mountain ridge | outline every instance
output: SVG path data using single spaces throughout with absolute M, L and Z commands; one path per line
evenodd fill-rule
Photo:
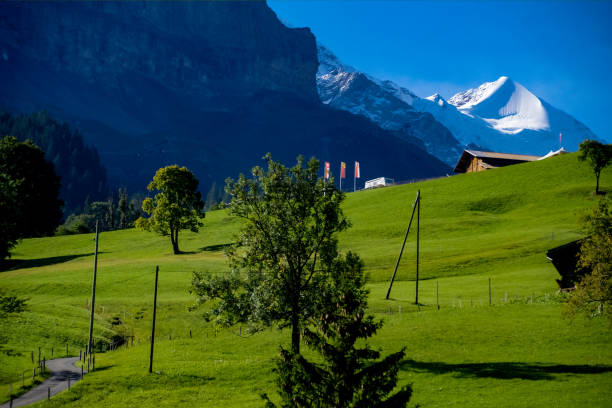
M 158 168 L 170 164 L 184 165 L 194 172 L 204 190 L 213 183 L 248 172 L 266 152 L 287 163 L 293 163 L 297 155 L 315 156 L 324 161 L 360 161 L 363 179 L 382 176 L 404 179 L 431 177 L 447 174 L 449 167 L 429 154 L 417 139 L 402 139 L 363 118 L 330 108 L 320 102 L 316 82 L 318 63 L 315 38 L 308 28 L 286 28 L 264 2 L 144 2 L 9 2 L 0 9 L 0 108 L 16 113 L 43 110 L 79 129 L 89 144 L 98 148 L 112 184 L 126 186 L 131 191 L 142 191 Z
M 577 150 L 580 142 L 585 139 L 599 139 L 585 125 L 535 95 L 522 85 L 506 76 L 502 76 L 496 80 L 456 94 L 447 100 L 437 93 L 423 99 L 408 89 L 387 80 L 378 79 L 342 63 L 331 51 L 319 44 L 319 59 L 324 61 L 325 71 L 319 70 L 317 74 L 318 88 L 322 101 L 338 108 L 364 115 L 385 128 L 400 130 L 415 122 L 414 115 L 418 113 L 432 114 L 434 121 L 428 121 L 427 131 L 415 133 L 430 153 L 439 157 L 448 164 L 453 165 L 459 157 L 462 150 L 467 147 L 476 147 L 480 149 L 512 153 L 539 155 L 564 147 L 571 151 Z M 369 88 L 360 83 L 357 78 L 362 82 L 368 79 Z

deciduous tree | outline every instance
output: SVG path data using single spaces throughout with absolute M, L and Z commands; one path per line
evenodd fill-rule
M 612 162 L 612 144 L 605 145 L 599 142 L 587 139 L 580 143 L 578 159 L 582 161 L 588 160 L 592 167 L 596 177 L 596 194 L 599 194 L 599 182 L 601 171 Z
M 62 216 L 62 201 L 58 199 L 60 184 L 60 179 L 55 173 L 53 164 L 45 161 L 44 154 L 41 149 L 29 141 L 21 142 L 10 135 L 0 139 L 0 205 L 3 219 L 0 226 L 0 260 L 9 255 L 8 251 L 20 238 L 44 236 L 53 234 Z
M 200 302 L 215 299 L 220 300 L 209 314 L 219 322 L 226 325 L 245 322 L 250 330 L 257 330 L 263 326 L 276 324 L 280 327 L 291 327 L 291 351 L 299 354 L 300 342 L 300 331 L 305 320 L 312 316 L 316 309 L 322 282 L 330 265 L 337 255 L 337 245 L 336 234 L 350 226 L 339 207 L 345 196 L 332 185 L 319 177 L 319 162 L 313 158 L 306 164 L 302 156 L 298 157 L 296 166 L 288 168 L 273 160 L 269 154 L 264 157 L 267 162 L 267 170 L 257 166 L 252 169 L 252 179 L 241 175 L 236 181 L 229 179 L 225 189 L 231 196 L 230 213 L 245 220 L 235 246 L 228 251 L 232 273 L 227 276 L 210 278 L 204 273 L 194 273 L 192 289 Z
M 159 191 L 153 199 L 147 198 L 143 201 L 142 208 L 145 213 L 150 214 L 148 218 L 140 217 L 136 222 L 136 227 L 144 230 L 156 232 L 163 236 L 169 236 L 172 244 L 174 254 L 179 254 L 179 231 L 186 229 L 197 232 L 203 224 L 201 220 L 205 215 L 203 210 L 204 206 L 198 187 L 198 181 L 188 168 L 171 165 L 158 170 L 147 188 L 151 191 Z
M 612 271 L 612 215 L 609 208 L 609 200 L 604 198 L 600 200 L 597 207 L 585 218 L 585 231 L 588 235 L 581 246 L 580 255 L 578 265 L 582 268 L 592 271 L 581 278 L 575 289 L 568 297 L 565 311 L 571 315 L 582 312 L 590 316 L 596 316 L 605 315 L 612 320 L 612 281 L 611 277 Z

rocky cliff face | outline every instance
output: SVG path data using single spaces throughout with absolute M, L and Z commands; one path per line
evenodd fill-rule
M 267 152 L 290 164 L 300 152 L 324 160 L 361 161 L 363 178 L 385 176 L 403 180 L 444 174 L 449 168 L 412 143 L 399 138 L 368 121 L 321 104 L 316 88 L 317 54 L 315 39 L 308 29 L 291 29 L 284 26 L 263 1 L 95 2 L 5 2 L 0 9 L 0 108 L 16 112 L 45 110 L 81 130 L 87 142 L 98 148 L 112 183 L 142 191 L 158 167 L 169 164 L 186 165 L 197 175 L 204 189 L 211 183 L 250 169 Z
M 165 86 L 194 96 L 200 105 L 215 108 L 225 107 L 260 90 L 295 92 L 307 98 L 317 99 L 316 88 L 312 80 L 319 64 L 313 51 L 315 39 L 308 29 L 290 29 L 281 24 L 264 2 L 254 1 L 236 2 L 142 2 L 56 2 L 48 3 L 12 2 L 4 3 L 0 9 L 0 35 L 4 53 L 9 61 L 13 50 L 33 60 L 42 62 L 59 72 L 70 73 L 92 83 L 103 83 L 107 91 L 121 92 L 126 75 L 135 75 L 161 83 Z

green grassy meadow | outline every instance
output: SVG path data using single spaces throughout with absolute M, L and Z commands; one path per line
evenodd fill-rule
M 607 321 L 580 317 L 570 320 L 562 317 L 562 295 L 557 294 L 557 272 L 545 256 L 546 250 L 580 237 L 579 216 L 598 200 L 593 194 L 595 179 L 590 168 L 573 154 L 484 172 L 348 194 L 343 208 L 353 227 L 339 236 L 341 251 L 354 251 L 362 257 L 369 277 L 370 311 L 386 322 L 381 332 L 369 342 L 387 354 L 406 346 L 406 358 L 401 367 L 400 384 L 413 383 L 412 406 L 443 407 L 609 407 L 612 400 L 612 329 Z M 187 311 L 195 300 L 188 292 L 192 271 L 227 273 L 223 247 L 231 242 L 240 224 L 224 211 L 209 212 L 200 233 L 182 233 L 180 245 L 185 254 L 174 256 L 168 238 L 134 230 L 106 232 L 100 234 L 97 284 L 95 336 L 98 342 L 107 342 L 116 334 L 135 335 L 135 345 L 96 355 L 96 371 L 72 388 L 40 406 L 173 407 L 177 406 L 230 407 L 262 407 L 261 393 L 275 394 L 272 370 L 280 345 L 289 343 L 289 333 L 272 329 L 246 337 L 239 327 L 218 330 L 203 321 L 201 310 Z M 46 359 L 67 354 L 77 355 L 87 341 L 94 245 L 93 234 L 23 240 L 14 251 L 10 269 L 0 273 L 0 289 L 29 299 L 27 312 L 0 321 L 0 401 L 8 400 L 10 382 L 16 394 L 21 386 L 21 371 L 32 370 L 31 353 L 41 347 Z M 419 308 L 415 304 L 415 231 L 411 231 L 390 300 L 384 300 L 418 188 L 422 193 Z M 160 266 L 154 373 L 147 374 L 155 265 Z M 612 191 L 612 168 L 601 174 L 601 190 Z M 488 278 L 492 281 L 492 306 L 488 305 Z M 440 310 L 436 307 L 438 287 Z

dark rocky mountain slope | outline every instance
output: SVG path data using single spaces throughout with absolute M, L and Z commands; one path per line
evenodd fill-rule
M 322 161 L 361 161 L 363 178 L 383 176 L 405 179 L 442 175 L 449 171 L 447 166 L 426 153 L 417 140 L 403 140 L 363 118 L 327 107 L 319 101 L 316 85 L 318 63 L 315 38 L 307 28 L 292 29 L 285 27 L 264 2 L 156 2 L 6 2 L 0 10 L 0 107 L 15 112 L 44 110 L 80 129 L 88 142 L 96 146 L 109 173 L 110 182 L 141 191 L 159 166 L 176 163 L 187 166 L 195 172 L 204 190 L 213 181 L 247 171 L 268 151 L 290 164 L 298 153 L 317 156 Z

